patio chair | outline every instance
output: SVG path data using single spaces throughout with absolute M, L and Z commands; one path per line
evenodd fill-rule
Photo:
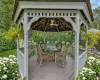
M 40 45 L 41 44 L 37 45 L 37 51 L 38 57 L 37 61 L 39 64 L 41 66 L 46 64 L 49 63 L 49 59 L 47 58 L 49 58 L 48 53 L 43 51 Z
M 67 64 L 66 57 L 68 46 L 68 45 L 63 44 L 60 52 L 55 52 L 55 64 L 56 64 L 62 67 L 65 67 L 66 62 Z
M 62 43 L 58 42 L 60 43 L 57 43 L 56 48 L 57 46 L 58 51 L 61 51 L 62 47 Z

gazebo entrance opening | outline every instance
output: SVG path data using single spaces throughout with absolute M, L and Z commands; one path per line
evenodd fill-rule
M 66 36 L 67 38 L 68 33 L 70 35 L 69 33 L 73 33 L 71 31 L 65 32 L 43 32 L 45 33 L 41 32 L 33 31 L 34 38 L 37 38 L 33 40 L 37 41 L 38 40 L 37 45 L 37 47 L 32 45 L 31 43 L 32 46 L 28 48 L 29 52 L 29 69 L 28 67 L 29 71 L 29 80 L 55 80 L 55 79 L 60 80 L 64 80 L 68 79 L 69 80 L 73 80 L 74 78 L 74 57 L 72 53 L 72 45 L 68 45 L 69 43 L 64 41 L 64 40 L 59 39 L 59 42 L 57 38 L 60 34 L 60 39 L 61 38 Z M 40 37 L 42 33 L 43 34 L 45 34 L 42 36 L 45 36 L 45 41 L 43 37 L 43 39 L 39 39 L 38 38 L 37 33 Z M 65 48 L 62 53 L 62 47 L 66 47 Z M 38 49 L 38 48 L 42 48 L 42 51 Z M 58 33 L 59 33 L 58 36 L 57 33 Z M 36 36 L 34 35 L 35 33 L 36 35 Z M 71 36 L 69 37 L 73 38 Z M 64 39 L 68 39 L 66 38 L 64 38 Z M 33 44 L 35 44 L 34 41 Z M 57 36 L 56 38 L 56 34 Z
M 78 45 L 82 43 L 79 43 L 80 39 L 79 38 L 81 34 L 80 30 L 82 26 L 82 29 L 85 29 L 83 28 L 84 26 L 87 31 L 87 26 L 83 20 L 81 19 L 83 18 L 79 11 L 75 10 L 76 11 L 71 10 L 49 10 L 49 13 L 48 10 L 41 10 L 41 12 L 38 10 L 25 10 L 24 13 L 24 17 L 22 17 L 18 25 L 18 27 L 21 23 L 23 28 L 24 34 L 24 40 L 22 40 L 19 38 L 18 37 L 17 55 L 19 67 L 19 70 L 22 78 L 26 77 L 27 80 L 48 80 L 46 79 L 55 80 L 73 80 L 73 79 L 75 80 L 78 74 L 78 71 L 81 70 L 85 63 L 86 59 L 86 51 L 87 53 L 86 47 L 87 47 L 85 43 L 81 45 L 85 45 L 83 50 L 83 46 L 81 50 Z M 61 11 L 61 13 L 59 12 Z M 82 17 L 79 17 L 80 16 Z M 24 45 L 21 45 L 22 44 Z

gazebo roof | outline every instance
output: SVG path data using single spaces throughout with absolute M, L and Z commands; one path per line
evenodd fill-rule
M 92 20 L 93 20 L 93 15 L 91 6 L 90 1 L 91 0 L 15 0 L 14 8 L 13 17 L 14 18 L 17 8 L 19 1 L 29 1 L 42 2 L 86 2 L 86 3 L 88 7 L 89 12 Z
M 47 32 L 45 31 L 50 32 L 59 32 L 63 31 L 72 30 L 73 27 L 72 26 L 69 22 L 67 22 L 62 18 L 39 18 L 38 20 L 32 23 L 31 28 L 33 30 L 43 31 Z

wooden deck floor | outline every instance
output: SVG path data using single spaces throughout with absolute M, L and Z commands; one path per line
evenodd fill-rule
M 36 55 L 29 58 L 29 80 L 74 80 L 74 60 L 70 57 L 66 56 L 67 63 L 65 67 L 63 68 L 58 66 L 53 63 L 55 62 L 51 62 L 41 67 L 39 66 L 36 60 L 37 60 L 37 56 Z

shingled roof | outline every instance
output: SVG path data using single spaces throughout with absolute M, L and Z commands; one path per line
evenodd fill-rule
M 90 0 L 15 0 L 14 9 L 12 18 L 13 17 L 14 18 L 16 11 L 19 1 L 31 1 L 44 2 L 86 2 L 89 10 L 90 15 L 92 20 L 94 19 L 93 16 L 92 10 L 90 2 Z

